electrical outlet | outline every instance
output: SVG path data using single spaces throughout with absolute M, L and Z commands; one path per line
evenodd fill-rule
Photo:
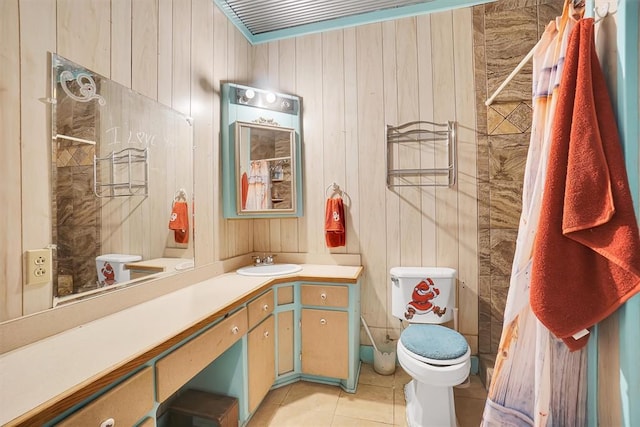
M 51 249 L 39 249 L 37 250 L 30 250 L 26 251 L 26 267 L 25 276 L 27 285 L 32 285 L 46 283 L 52 281 L 52 262 L 51 264 L 52 254 Z

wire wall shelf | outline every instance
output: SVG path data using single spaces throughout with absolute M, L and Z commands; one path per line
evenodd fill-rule
M 94 155 L 94 192 L 97 197 L 104 198 L 135 196 L 148 196 L 148 185 L 149 167 L 148 148 L 141 149 L 135 148 L 127 148 L 102 157 L 98 157 Z M 99 177 L 109 177 L 106 182 L 100 181 Z
M 387 125 L 386 136 L 386 183 L 388 188 L 397 187 L 452 186 L 456 183 L 457 167 L 456 147 L 457 143 L 457 122 L 437 123 L 426 121 L 414 121 L 396 126 Z

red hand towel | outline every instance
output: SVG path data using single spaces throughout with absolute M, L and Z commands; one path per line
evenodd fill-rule
M 585 346 L 589 336 L 575 340 L 573 335 L 603 320 L 627 300 L 640 291 L 640 239 L 615 120 L 604 77 L 595 51 L 593 19 L 582 19 L 574 29 L 570 37 L 553 128 L 547 175 L 533 257 L 530 299 L 532 309 L 540 321 L 556 336 L 562 339 L 572 351 Z
M 246 172 L 242 174 L 241 181 L 241 192 L 242 206 L 242 210 L 246 210 L 246 204 L 248 192 L 248 178 Z
M 344 214 L 344 206 L 342 198 L 337 197 L 327 199 L 325 211 L 325 238 L 327 246 L 331 248 L 336 247 L 345 246 L 346 238 L 346 220 Z
M 174 201 L 169 223 L 169 229 L 174 231 L 174 238 L 177 243 L 188 243 L 189 237 L 188 205 L 186 202 L 180 201 Z

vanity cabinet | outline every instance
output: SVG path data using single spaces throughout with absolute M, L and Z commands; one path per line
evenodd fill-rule
M 269 317 L 260 323 L 257 327 L 250 331 L 247 337 L 247 352 L 248 374 L 248 404 L 249 412 L 253 413 L 266 395 L 275 381 L 275 323 L 273 315 L 269 315 Z
M 286 286 L 281 286 L 277 288 L 277 357 L 277 375 L 280 376 L 295 372 L 295 334 L 294 319 L 295 315 L 294 302 L 294 285 L 288 285 Z
M 30 425 L 61 426 L 100 425 L 113 419 L 117 425 L 137 425 L 144 420 L 144 424 L 166 425 L 170 402 L 190 389 L 238 398 L 239 425 L 245 425 L 264 399 L 270 389 L 301 380 L 305 380 L 339 386 L 347 392 L 355 392 L 359 372 L 359 345 L 360 293 L 358 280 L 345 279 L 348 283 L 318 282 L 304 283 L 297 281 L 277 283 L 248 300 L 229 305 L 230 311 L 193 328 L 178 341 L 169 340 L 161 345 L 164 349 L 129 372 L 103 382 L 100 378 L 101 388 L 82 395 L 78 394 L 73 407 L 34 414 Z
M 301 284 L 301 303 L 303 307 L 301 315 L 301 351 L 302 373 L 312 375 L 344 379 L 349 378 L 349 311 L 349 286 L 335 286 L 308 284 Z M 323 309 L 307 307 L 324 307 Z
M 269 290 L 248 304 L 249 327 L 252 328 L 247 336 L 248 394 L 248 407 L 249 413 L 253 413 L 274 383 L 275 377 L 275 322 L 272 314 L 274 303 L 274 290 Z
M 335 311 L 311 309 L 302 309 L 301 324 L 301 350 L 302 372 L 306 374 L 343 379 L 347 379 L 349 375 L 349 356 L 348 313 L 343 311 Z

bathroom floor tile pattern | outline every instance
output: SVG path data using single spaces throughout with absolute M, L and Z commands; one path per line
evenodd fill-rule
M 406 426 L 405 413 L 404 385 L 411 379 L 398 365 L 395 374 L 386 376 L 377 374 L 371 365 L 362 363 L 356 394 L 347 393 L 338 387 L 302 381 L 278 388 L 270 391 L 249 423 L 247 427 L 340 427 L 357 426 L 361 427 Z M 479 426 L 486 397 L 486 392 L 478 376 L 471 376 L 471 381 L 468 387 L 454 389 L 458 427 L 475 427 Z

